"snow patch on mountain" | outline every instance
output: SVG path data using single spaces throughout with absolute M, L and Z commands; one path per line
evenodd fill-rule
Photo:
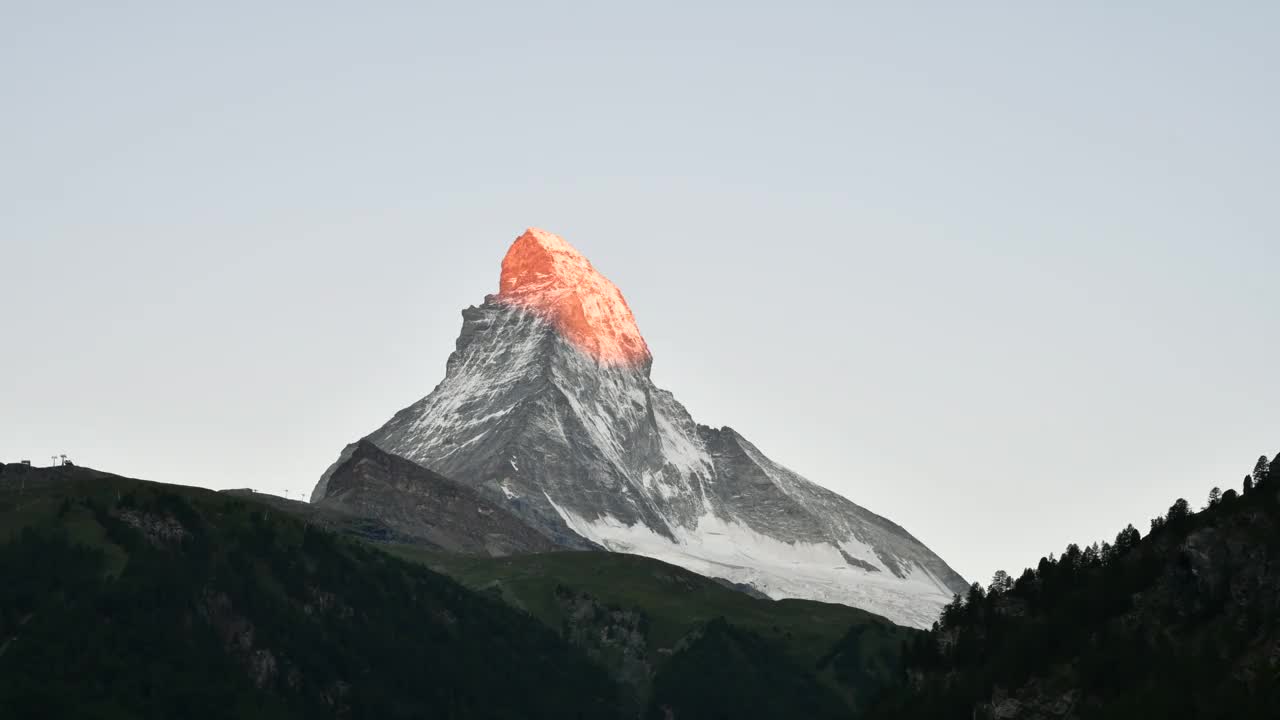
M 674 540 L 659 535 L 640 523 L 629 524 L 607 515 L 590 521 L 546 498 L 574 532 L 610 550 L 648 556 L 706 575 L 751 585 L 773 599 L 800 598 L 848 604 L 873 610 L 898 624 L 926 628 L 937 619 L 938 608 L 951 599 L 951 591 L 929 571 L 913 563 L 903 579 L 895 576 L 876 559 L 873 549 L 856 541 L 845 541 L 837 545 L 830 543 L 783 542 L 737 522 L 724 520 L 712 514 L 702 515 L 693 527 L 676 527 Z M 874 571 L 850 565 L 840 551 L 865 559 Z

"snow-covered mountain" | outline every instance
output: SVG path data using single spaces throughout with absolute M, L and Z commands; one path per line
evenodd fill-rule
M 901 527 L 777 464 L 732 429 L 698 425 L 673 395 L 650 381 L 651 354 L 621 293 L 563 238 L 532 228 L 515 240 L 503 262 L 498 294 L 463 312 L 463 327 L 442 382 L 429 395 L 401 411 L 366 438 L 378 447 L 476 489 L 564 547 L 600 545 L 612 550 L 656 557 L 709 576 L 750 584 L 774 598 L 797 597 L 849 604 L 881 614 L 899 624 L 929 626 L 953 593 L 966 590 L 966 582 L 941 559 Z M 313 502 L 327 497 L 332 467 L 315 486 Z M 336 468 L 356 447 L 346 448 Z

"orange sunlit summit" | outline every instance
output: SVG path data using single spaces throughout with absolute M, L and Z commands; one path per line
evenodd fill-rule
M 593 267 L 589 261 L 559 235 L 530 227 L 514 241 L 503 260 L 498 299 L 508 304 L 529 310 L 553 324 L 569 343 L 605 364 L 627 366 L 642 364 L 651 360 L 650 352 L 620 291 Z

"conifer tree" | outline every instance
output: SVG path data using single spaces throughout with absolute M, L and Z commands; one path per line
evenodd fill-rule
M 1267 478 L 1270 468 L 1270 463 L 1265 455 L 1259 457 L 1252 474 L 1254 487 L 1259 487 Z
M 1082 561 L 1083 566 L 1088 567 L 1093 567 L 1099 563 L 1101 556 L 1101 550 L 1099 545 L 1096 541 L 1083 550 Z
M 1007 572 L 1001 569 L 996 571 L 993 576 L 989 590 L 990 594 L 998 594 L 1007 592 L 1013 587 L 1013 580 Z
M 1014 588 L 1016 592 L 1023 594 L 1030 593 L 1036 582 L 1036 572 L 1031 568 L 1025 568 L 1023 572 L 1014 583 Z
M 1128 524 L 1125 529 L 1121 530 L 1116 537 L 1115 544 L 1115 554 L 1118 555 L 1124 554 L 1137 545 L 1141 538 L 1141 534 L 1132 524 Z
M 967 599 L 966 604 L 971 611 L 980 606 L 986 595 L 984 588 L 977 581 L 971 584 Z
M 1208 503 L 1206 507 L 1215 507 L 1221 500 L 1222 496 L 1222 492 L 1220 488 L 1215 486 L 1210 491 L 1208 497 Z
M 1070 543 L 1065 550 L 1060 560 L 1060 565 L 1073 571 L 1079 568 L 1081 564 L 1082 552 L 1078 544 L 1074 543 Z

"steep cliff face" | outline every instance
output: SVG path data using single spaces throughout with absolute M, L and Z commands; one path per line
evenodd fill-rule
M 776 464 L 732 429 L 699 426 L 670 392 L 657 388 L 650 379 L 651 355 L 620 292 L 561 237 L 531 229 L 515 241 L 503 263 L 499 294 L 463 311 L 463 327 L 441 383 L 428 396 L 406 408 L 366 438 L 376 446 L 463 483 L 504 506 L 548 538 L 569 548 L 593 543 L 615 550 L 657 557 L 704 574 L 750 584 L 773 597 L 800 597 L 846 603 L 882 614 L 899 623 L 927 627 L 950 596 L 966 587 L 963 579 L 901 527 Z M 331 472 L 324 474 L 312 495 L 313 502 L 329 496 Z
M 311 507 L 377 520 L 398 534 L 403 540 L 431 546 L 447 551 L 494 556 L 549 551 L 581 542 L 577 537 L 566 536 L 559 542 L 533 529 L 501 503 L 489 500 L 470 487 L 456 483 L 406 459 L 384 452 L 368 441 L 360 441 L 330 475 L 326 496 Z

